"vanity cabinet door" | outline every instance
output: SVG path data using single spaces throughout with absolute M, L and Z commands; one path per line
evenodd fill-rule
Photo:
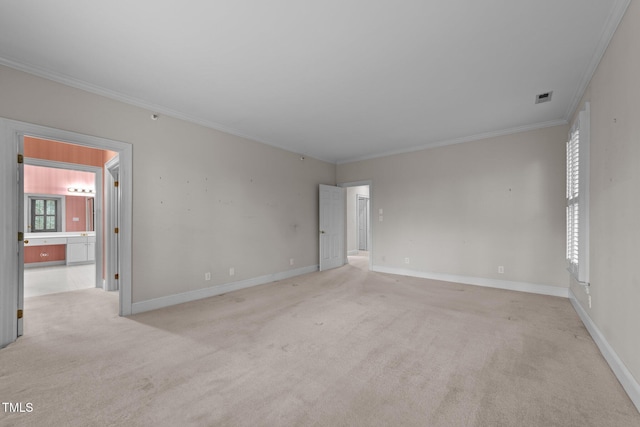
M 83 262 L 87 261 L 87 243 L 67 243 L 67 263 Z
M 87 249 L 87 260 L 90 261 L 94 261 L 96 260 L 95 253 L 96 237 L 94 236 L 89 236 L 88 238 L 88 242 L 86 247 Z
M 90 262 L 95 262 L 95 248 L 96 236 L 83 236 L 81 237 L 71 237 L 67 238 L 67 264 Z

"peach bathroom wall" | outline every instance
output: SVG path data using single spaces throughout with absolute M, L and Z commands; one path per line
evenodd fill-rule
M 57 141 L 45 140 L 32 137 L 24 136 L 24 157 L 43 159 L 69 163 L 81 164 L 99 167 L 103 167 L 105 155 L 105 151 L 97 149 L 75 145 Z
M 113 151 L 108 150 L 104 150 L 103 153 L 103 164 L 106 163 L 117 155 L 117 153 Z
M 30 165 L 24 165 L 24 192 L 32 194 L 44 194 L 69 195 L 68 187 L 95 190 L 94 174 L 89 172 L 61 169 Z
M 81 231 L 79 232 L 87 231 L 86 222 L 86 198 L 83 196 L 66 196 L 65 204 L 66 214 L 66 232 Z M 73 221 L 74 217 L 78 219 L 78 221 Z

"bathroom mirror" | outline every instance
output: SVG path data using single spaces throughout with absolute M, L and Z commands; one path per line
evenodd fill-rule
M 50 232 L 80 232 L 95 231 L 95 200 L 94 196 L 43 194 L 25 194 L 25 231 L 29 233 Z

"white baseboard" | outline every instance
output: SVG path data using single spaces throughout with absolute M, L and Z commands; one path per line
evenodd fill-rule
M 393 274 L 451 282 L 494 288 L 524 292 L 569 298 L 568 288 L 524 282 L 520 282 L 485 278 L 436 273 L 380 266 L 373 265 L 373 271 L 378 272 Z
M 132 304 L 132 314 L 136 314 L 157 309 L 210 297 L 246 288 L 268 283 L 318 271 L 318 265 L 314 265 L 296 269 L 228 283 L 210 287 L 154 299 L 138 302 Z
M 581 305 L 570 289 L 569 294 L 570 301 L 579 316 L 605 359 L 628 395 L 640 413 L 640 385 L 622 361 Z

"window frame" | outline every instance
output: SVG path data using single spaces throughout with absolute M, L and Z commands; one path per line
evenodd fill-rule
M 28 233 L 42 233 L 65 232 L 65 227 L 64 219 L 65 211 L 65 197 L 60 195 L 44 194 L 25 194 L 25 217 Z M 56 230 L 47 229 L 41 230 L 35 230 L 35 213 L 33 207 L 35 200 L 54 200 L 56 203 Z

